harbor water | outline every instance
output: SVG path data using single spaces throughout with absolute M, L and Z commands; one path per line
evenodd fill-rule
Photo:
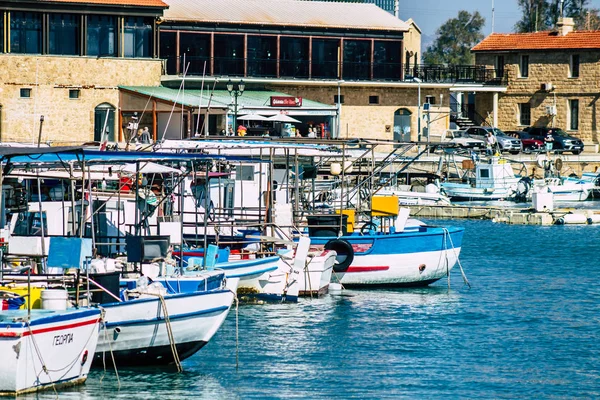
M 385 398 L 482 398 L 600 398 L 600 226 L 516 226 L 471 220 L 451 221 L 429 221 L 444 225 L 460 225 L 466 228 L 460 260 L 473 288 L 468 288 L 463 282 L 458 266 L 451 272 L 450 289 L 445 279 L 429 287 L 416 289 L 351 290 L 319 299 L 303 299 L 297 304 L 244 305 L 239 307 L 239 365 L 236 369 L 236 316 L 233 310 L 224 325 L 207 346 L 183 363 L 184 373 L 161 369 L 119 369 L 120 389 L 113 370 L 93 370 L 85 386 L 59 392 L 59 398 L 96 399 L 185 399 Z M 46 392 L 23 398 L 55 398 L 54 392 Z

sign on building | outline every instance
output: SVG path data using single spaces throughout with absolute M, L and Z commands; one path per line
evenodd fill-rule
M 273 107 L 302 107 L 302 97 L 280 96 L 270 96 L 270 105 Z

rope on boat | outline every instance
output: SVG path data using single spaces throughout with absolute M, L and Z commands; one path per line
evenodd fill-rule
M 178 372 L 183 372 L 183 368 L 178 354 L 170 320 L 167 309 L 166 303 L 163 296 L 161 294 L 157 294 L 160 300 L 163 309 L 163 313 L 166 327 L 170 343 L 170 345 Z
M 442 228 L 445 234 L 445 236 L 447 235 L 451 245 L 452 249 L 453 252 L 456 257 L 457 263 L 459 266 L 464 283 L 471 289 L 471 285 L 468 280 L 465 273 L 456 250 L 449 231 L 448 228 Z
M 106 325 L 106 321 L 104 321 L 105 310 L 102 308 L 102 317 L 104 328 L 104 335 L 106 343 L 108 343 L 110 355 L 112 360 L 119 389 L 120 389 L 121 385 L 119 376 L 116 363 L 113 352 L 111 343 L 109 339 Z M 103 349 L 103 353 L 102 357 L 104 372 L 100 379 L 101 383 L 106 373 L 105 352 Z
M 39 383 L 39 375 L 44 371 L 50 380 L 50 383 L 57 399 L 59 399 L 55 384 L 51 377 L 48 369 L 47 368 L 35 339 L 35 336 L 33 332 L 30 324 L 30 320 L 26 321 L 34 349 L 42 365 L 42 371 L 36 375 Z

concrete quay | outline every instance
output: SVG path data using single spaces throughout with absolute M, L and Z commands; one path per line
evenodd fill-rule
M 411 211 L 411 216 L 415 218 L 466 219 L 486 219 L 496 222 L 520 225 L 543 225 L 582 224 L 599 223 L 594 221 L 600 220 L 600 209 L 580 209 L 570 208 L 556 209 L 550 212 L 537 212 L 531 208 L 508 208 L 496 206 L 473 205 L 475 206 L 460 204 L 462 205 L 416 205 L 408 206 Z

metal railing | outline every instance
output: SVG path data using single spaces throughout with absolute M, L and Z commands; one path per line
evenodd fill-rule
M 409 82 L 416 78 L 427 83 L 471 83 L 491 85 L 506 85 L 507 81 L 506 76 L 502 71 L 483 65 L 459 65 L 427 64 L 405 65 L 403 69 L 401 62 L 344 62 L 332 61 L 318 62 L 313 60 L 311 66 L 308 59 L 284 59 L 278 60 L 271 58 L 213 57 L 183 55 L 178 58 L 174 57 L 165 58 L 164 73 L 170 75 L 181 75 L 187 66 L 187 76 L 196 76 L 204 74 L 247 77 L 270 78 L 323 79 L 358 81 L 372 81 Z

